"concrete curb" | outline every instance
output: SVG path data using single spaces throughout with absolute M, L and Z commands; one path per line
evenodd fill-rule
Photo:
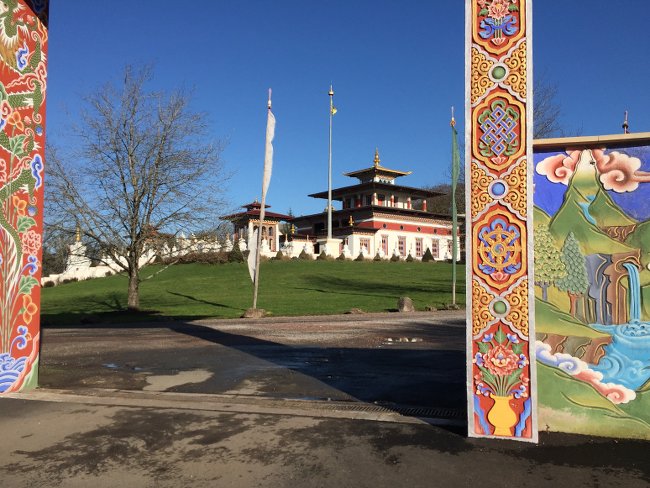
M 294 416 L 301 417 L 364 420 L 405 424 L 464 425 L 464 418 L 442 418 L 422 417 L 403 415 L 387 406 L 357 402 L 282 399 L 236 395 L 157 392 L 147 392 L 130 390 L 90 389 L 63 390 L 57 389 L 37 389 L 32 391 L 6 394 L 3 398 L 9 398 L 32 401 L 140 408 L 170 409 L 247 414 Z

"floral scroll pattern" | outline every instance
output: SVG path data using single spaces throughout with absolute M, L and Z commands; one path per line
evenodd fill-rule
M 0 201 L 2 208 L 0 215 L 0 393 L 15 391 L 36 384 L 40 331 L 40 283 L 42 248 L 42 211 L 45 123 L 46 65 L 47 29 L 43 21 L 47 19 L 47 2 L 26 3 L 22 0 L 6 2 L 4 11 L 0 12 L 0 62 L 2 66 L 0 73 Z
M 536 440 L 537 433 L 531 397 L 534 393 L 530 359 L 534 354 L 530 342 L 530 303 L 528 297 L 532 271 L 527 260 L 531 234 L 528 219 L 531 188 L 528 187 L 527 106 L 529 87 L 529 51 L 527 15 L 528 3 L 523 0 L 472 0 L 470 10 L 471 40 L 468 52 L 470 68 L 468 79 L 471 105 L 468 118 L 473 126 L 468 129 L 470 153 L 469 190 L 471 197 L 469 228 L 472 290 L 470 326 L 468 332 L 468 367 L 471 371 L 472 384 L 467 386 L 473 399 L 470 415 L 470 435 L 506 437 Z

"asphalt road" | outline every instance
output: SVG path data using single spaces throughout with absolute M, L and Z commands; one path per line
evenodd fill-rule
M 41 357 L 40 386 L 48 388 L 100 388 L 198 393 L 248 395 L 273 398 L 375 402 L 413 407 L 457 409 L 464 418 L 465 400 L 465 345 L 464 319 L 462 313 L 439 313 L 435 314 L 352 316 L 329 318 L 276 319 L 268 321 L 204 321 L 201 325 L 178 323 L 165 327 L 154 324 L 150 327 L 44 329 Z
M 650 486 L 650 469 L 645 442 L 597 438 L 541 432 L 539 445 L 517 442 L 466 438 L 464 424 L 465 388 L 464 323 L 463 313 L 357 316 L 161 324 L 147 326 L 45 329 L 41 354 L 41 389 L 0 398 L 0 428 L 3 434 L 0 455 L 0 484 L 3 488 L 43 486 L 92 487 L 400 487 L 514 486 L 531 487 L 633 487 Z

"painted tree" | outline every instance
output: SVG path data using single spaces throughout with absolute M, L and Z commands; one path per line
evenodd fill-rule
M 585 256 L 582 253 L 579 243 L 571 231 L 565 240 L 562 249 L 561 259 L 565 266 L 566 272 L 566 276 L 557 281 L 556 284 L 559 289 L 567 292 L 570 300 L 570 312 L 572 316 L 579 318 L 577 312 L 577 304 L 579 299 L 584 297 L 589 285 Z
M 219 197 L 227 176 L 220 161 L 221 145 L 210 137 L 206 114 L 194 111 L 191 107 L 189 96 L 181 90 L 170 94 L 146 89 L 153 76 L 149 68 L 137 70 L 127 67 L 119 82 L 107 85 L 86 98 L 86 108 L 75 134 L 79 140 L 77 154 L 50 153 L 48 180 L 50 195 L 48 213 L 51 225 L 61 227 L 79 225 L 85 243 L 95 245 L 100 253 L 122 268 L 128 276 L 128 309 L 139 309 L 140 260 L 157 233 L 163 232 L 176 233 L 202 227 L 214 221 L 222 203 Z
M 561 259 L 561 256 L 554 239 L 546 225 L 537 225 L 534 229 L 534 233 L 535 241 L 534 245 L 535 261 L 535 285 L 539 286 L 542 290 L 542 297 L 544 301 L 548 301 L 548 287 L 555 284 L 564 277 L 566 276 L 565 266 Z

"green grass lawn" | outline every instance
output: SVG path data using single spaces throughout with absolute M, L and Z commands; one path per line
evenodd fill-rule
M 382 312 L 396 309 L 399 296 L 409 296 L 419 311 L 429 305 L 440 307 L 451 302 L 451 263 L 324 261 L 293 261 L 270 261 L 262 263 L 258 306 L 275 316 L 336 314 L 355 308 L 368 312 Z M 184 319 L 240 317 L 247 308 L 252 306 L 252 284 L 245 264 L 232 263 L 223 265 L 185 264 L 172 266 L 140 285 L 141 313 L 125 312 L 127 277 L 122 275 L 71 283 L 43 289 L 42 300 L 42 320 L 45 325 L 112 322 L 118 319 L 123 322 L 154 320 L 161 318 Z M 464 266 L 458 265 L 457 304 L 464 305 Z M 146 277 L 161 269 L 158 265 L 142 269 L 141 276 Z

